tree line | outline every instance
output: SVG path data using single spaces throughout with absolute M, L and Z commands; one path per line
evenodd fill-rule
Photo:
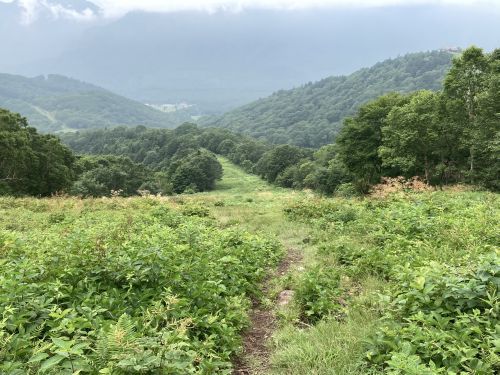
M 426 91 L 417 91 L 408 95 L 394 94 L 385 95 L 363 106 L 354 117 L 347 119 L 335 143 L 333 160 L 329 161 L 328 167 L 337 174 L 344 169 L 348 174 L 343 177 L 354 184 L 358 190 L 364 192 L 385 176 L 421 176 L 428 184 L 439 185 L 454 183 L 466 183 L 480 185 L 497 191 L 500 187 L 499 177 L 500 133 L 500 49 L 487 54 L 477 47 L 470 47 L 460 56 L 454 59 L 450 70 L 444 79 L 444 89 L 438 92 Z
M 0 195 L 23 196 L 21 195 L 46 196 L 61 192 L 84 196 L 107 196 L 115 194 L 127 196 L 134 195 L 144 191 L 166 194 L 212 190 L 216 181 L 222 177 L 222 168 L 214 154 L 185 139 L 183 127 L 169 133 L 169 148 L 165 148 L 166 155 L 155 155 L 150 145 L 138 136 L 147 128 L 139 127 L 128 132 L 126 128 L 118 128 L 130 137 L 135 137 L 142 143 L 133 160 L 127 155 L 120 153 L 116 148 L 120 143 L 120 138 L 113 139 L 114 148 L 105 148 L 107 152 L 96 152 L 82 155 L 76 154 L 55 136 L 40 134 L 20 115 L 0 108 Z M 112 137 L 116 130 L 99 132 L 89 132 L 82 136 L 78 134 L 69 137 L 76 143 L 84 138 L 87 146 L 96 145 L 95 137 Z M 154 130 L 147 130 L 152 136 L 159 134 Z M 150 152 L 144 152 L 144 157 L 140 160 L 141 151 L 148 149 Z
M 211 190 L 222 175 L 222 169 L 214 154 L 223 155 L 249 173 L 255 173 L 270 183 L 289 188 L 309 188 L 324 194 L 343 193 L 366 193 L 384 177 L 403 176 L 407 178 L 419 176 L 429 184 L 469 183 L 495 190 L 500 190 L 498 157 L 500 153 L 500 49 L 488 54 L 475 47 L 471 47 L 454 59 L 441 91 L 420 90 L 408 94 L 392 93 L 384 95 L 362 106 L 353 117 L 345 119 L 335 142 L 317 149 L 307 148 L 286 144 L 274 145 L 221 128 L 200 128 L 193 124 L 186 123 L 175 129 L 153 129 L 142 126 L 85 131 L 61 135 L 64 142 L 79 156 L 75 156 L 53 136 L 38 135 L 20 116 L 3 111 L 0 120 L 3 142 L 11 146 L 2 148 L 0 192 L 46 195 L 62 189 L 76 194 L 97 196 L 120 190 L 127 196 L 142 190 L 165 194 Z M 15 143 L 40 139 L 23 151 Z M 51 151 L 43 154 L 42 142 Z M 11 172 L 14 165 L 21 166 L 16 173 Z

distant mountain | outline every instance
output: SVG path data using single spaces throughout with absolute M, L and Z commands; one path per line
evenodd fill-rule
M 0 51 L 0 72 L 32 76 L 54 72 L 96 84 L 120 95 L 145 103 L 158 105 L 184 102 L 197 105 L 205 114 L 218 114 L 267 96 L 280 89 L 290 89 L 303 83 L 334 75 L 344 75 L 387 58 L 411 52 L 475 44 L 489 50 L 497 46 L 500 33 L 499 7 L 483 6 L 462 6 L 443 1 L 420 5 L 413 1 L 409 4 L 388 6 L 338 6 L 304 9 L 270 9 L 275 2 L 255 1 L 232 2 L 238 4 L 261 3 L 260 7 L 206 11 L 145 12 L 135 11 L 115 18 L 107 16 L 107 4 L 148 4 L 153 1 L 39 0 L 30 24 L 20 22 L 28 13 L 23 11 L 21 5 L 36 2 L 24 0 L 8 4 L 0 2 L 0 33 L 2 40 Z M 156 1 L 155 3 L 182 3 L 178 1 Z M 202 2 L 185 0 L 185 4 Z
M 133 126 L 142 125 L 153 127 L 170 128 L 190 120 L 191 116 L 188 110 L 182 110 L 166 113 L 130 99 L 118 95 L 93 85 L 58 75 L 41 76 L 33 78 L 28 78 L 16 75 L 0 74 L 0 107 L 19 113 L 28 118 L 30 124 L 42 131 L 49 132 L 69 131 L 82 129 L 111 127 L 121 125 Z
M 383 94 L 391 91 L 406 92 L 422 89 L 440 90 L 443 78 L 450 66 L 453 54 L 448 51 L 434 51 L 432 52 L 410 54 L 378 63 L 372 67 L 359 70 L 348 76 L 331 77 L 290 90 L 281 90 L 266 98 L 261 99 L 220 116 L 202 117 L 199 122 L 203 125 L 225 128 L 278 144 L 287 143 L 307 147 L 316 147 L 331 143 L 345 117 L 353 114 L 362 104 Z

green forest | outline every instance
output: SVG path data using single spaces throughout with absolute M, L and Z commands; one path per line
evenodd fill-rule
M 370 68 L 361 69 L 347 76 L 331 77 L 290 90 L 281 90 L 269 97 L 254 102 L 219 116 L 201 118 L 200 124 L 224 128 L 276 144 L 290 144 L 299 146 L 316 148 L 331 143 L 342 125 L 343 118 L 354 115 L 362 104 L 379 96 L 391 92 L 407 93 L 423 89 L 437 91 L 442 88 L 442 81 L 450 66 L 453 54 L 446 51 L 434 51 L 430 52 L 410 54 L 381 62 Z
M 57 135 L 40 133 L 23 114 L 0 108 L 0 374 L 19 375 L 133 374 L 372 375 L 490 375 L 500 373 L 500 239 L 498 231 L 500 224 L 500 49 L 488 53 L 473 45 L 452 58 L 448 52 L 423 53 L 390 60 L 339 80 L 373 85 L 366 95 L 340 107 L 331 105 L 332 123 L 306 116 L 302 124 L 270 128 L 260 134 L 233 126 L 206 126 L 186 122 L 174 129 L 161 129 L 152 124 L 80 130 Z M 269 101 L 296 95 L 285 107 L 299 107 L 295 99 L 311 101 L 314 108 L 325 93 L 338 94 L 331 79 L 273 95 Z M 390 93 L 379 85 L 390 76 L 394 85 Z M 304 92 L 319 87 L 317 103 Z M 320 137 L 304 143 L 301 131 Z M 326 109 L 332 102 L 325 100 L 318 108 Z M 277 128 L 285 138 L 275 138 Z M 255 130 L 263 124 L 255 118 Z

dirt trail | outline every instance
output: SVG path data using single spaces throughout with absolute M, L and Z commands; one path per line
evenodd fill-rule
M 277 321 L 274 309 L 262 306 L 259 301 L 254 301 L 254 305 L 249 315 L 251 322 L 249 327 L 243 336 L 243 353 L 235 360 L 234 365 L 233 375 L 250 375 L 265 374 L 269 368 L 270 353 L 269 340 L 273 333 L 277 327 Z M 295 249 L 290 248 L 282 261 L 276 270 L 267 277 L 262 284 L 262 292 L 264 296 L 268 295 L 270 284 L 269 280 L 285 275 L 292 265 L 296 265 L 302 261 L 302 254 Z M 275 302 L 276 305 L 285 305 L 290 299 L 291 293 L 285 293 L 291 291 L 285 291 Z

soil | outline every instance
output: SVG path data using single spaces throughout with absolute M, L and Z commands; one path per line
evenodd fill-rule
M 270 350 L 269 345 L 269 340 L 273 333 L 276 329 L 277 323 L 274 309 L 262 306 L 259 301 L 255 300 L 250 315 L 250 326 L 243 335 L 243 352 L 234 362 L 234 366 L 233 375 L 254 375 L 266 373 L 269 368 Z M 288 249 L 287 255 L 282 261 L 275 272 L 274 272 L 265 279 L 262 285 L 262 292 L 264 296 L 268 294 L 269 290 L 270 280 L 276 277 L 285 275 L 292 265 L 299 263 L 302 258 L 301 254 L 295 249 Z M 294 292 L 290 290 L 286 290 L 281 292 L 276 304 L 283 306 L 290 302 Z

